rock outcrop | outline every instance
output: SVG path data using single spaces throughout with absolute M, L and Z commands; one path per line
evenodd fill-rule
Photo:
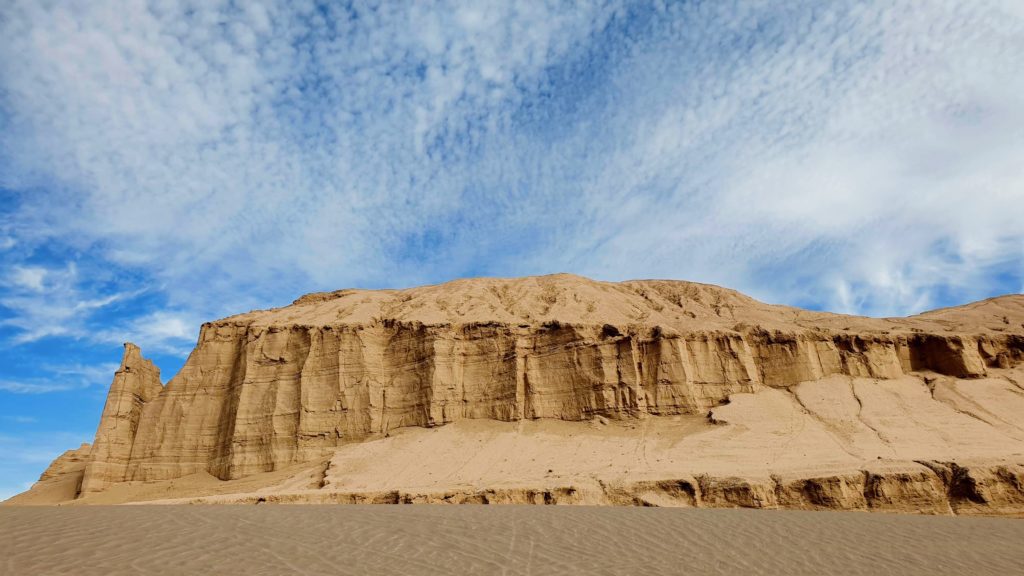
M 61 502 L 75 500 L 81 493 L 81 488 L 85 468 L 91 457 L 91 444 L 83 443 L 78 449 L 68 450 L 55 459 L 42 474 L 39 480 L 28 494 L 45 502 Z
M 567 421 L 583 427 L 598 419 L 619 425 L 684 417 L 700 420 L 699 438 L 723 429 L 763 429 L 770 439 L 783 419 L 811 421 L 838 440 L 804 464 L 811 469 L 835 451 L 837 473 L 819 477 L 794 472 L 792 464 L 746 466 L 739 457 L 728 471 L 690 469 L 690 480 L 671 475 L 685 468 L 682 461 L 645 471 L 662 477 L 601 483 L 597 489 L 604 503 L 674 502 L 695 505 L 900 509 L 941 512 L 960 507 L 997 512 L 1024 505 L 1019 465 L 1024 461 L 1024 416 L 1019 364 L 1024 357 L 1024 296 L 1009 296 L 907 318 L 868 319 L 763 304 L 733 291 L 707 285 L 669 281 L 598 282 L 567 275 L 532 278 L 464 280 L 409 290 L 348 290 L 304 296 L 288 307 L 239 315 L 203 325 L 197 345 L 181 371 L 163 387 L 157 369 L 129 344 L 112 386 L 81 482 L 81 494 L 87 497 L 126 483 L 167 481 L 201 473 L 229 482 L 310 462 L 326 467 L 354 445 L 384 438 L 403 428 L 436 428 L 463 421 Z M 963 462 L 919 463 L 951 455 L 971 459 L 971 450 L 948 438 L 946 450 L 904 450 L 898 418 L 918 418 L 911 409 L 885 416 L 886 402 L 918 402 L 922 411 L 937 410 L 932 403 L 968 418 L 989 445 L 977 451 L 990 459 L 1010 458 L 985 469 L 960 467 Z M 882 399 L 878 381 L 900 383 L 901 389 Z M 317 489 L 343 495 L 345 487 L 325 481 Z M 509 488 L 542 495 L 540 485 Z M 962 470 L 974 481 L 958 480 Z M 861 416 L 878 413 L 874 423 Z
M 88 462 L 84 469 L 81 491 L 86 493 L 101 491 L 110 484 L 128 480 L 127 473 L 144 406 L 159 396 L 164 388 L 160 379 L 160 372 L 149 360 L 142 358 L 140 348 L 128 342 L 125 346 L 123 359 L 111 385 Z

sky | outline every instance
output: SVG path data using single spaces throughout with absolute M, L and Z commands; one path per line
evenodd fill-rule
M 769 302 L 876 316 L 902 315 L 1024 290 L 1024 4 L 1018 0 L 843 1 L 509 2 L 105 1 L 6 0 L 0 4 L 0 499 L 26 489 L 59 452 L 91 441 L 124 341 L 137 342 L 169 380 L 183 363 L 204 321 L 258 308 L 286 305 L 303 293 L 349 287 L 405 287 L 471 276 L 513 276 L 568 272 L 603 280 L 670 278 L 722 284 Z

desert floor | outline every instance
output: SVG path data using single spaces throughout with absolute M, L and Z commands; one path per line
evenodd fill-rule
M 872 574 L 1012 574 L 1024 567 L 1024 520 L 825 512 L 629 508 L 615 507 L 463 506 L 259 506 L 196 506 L 0 507 L 0 573 L 7 574 L 452 574 Z

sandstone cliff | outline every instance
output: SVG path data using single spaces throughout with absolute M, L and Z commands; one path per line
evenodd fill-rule
M 147 402 L 154 400 L 163 390 L 159 370 L 148 360 L 142 358 L 140 348 L 128 342 L 125 349 L 121 365 L 115 375 L 100 420 L 100 425 L 88 460 L 83 472 L 81 492 L 99 492 L 112 483 L 128 480 L 127 473 L 143 409 Z
M 130 344 L 114 381 L 81 480 L 82 501 L 99 501 L 114 488 L 211 476 L 224 485 L 259 477 L 283 483 L 250 499 L 298 501 L 563 501 L 721 506 L 868 508 L 926 511 L 1024 512 L 1024 375 L 1017 366 L 1024 357 L 1024 296 L 1009 296 L 907 318 L 868 319 L 763 304 L 734 291 L 706 285 L 671 281 L 597 282 L 569 275 L 516 279 L 473 279 L 407 290 L 349 290 L 308 295 L 283 308 L 246 313 L 203 325 L 196 348 L 178 375 L 162 387 L 158 371 Z M 449 465 L 466 454 L 492 464 L 471 474 Z M 436 426 L 458 436 L 442 446 L 428 440 Z M 290 480 L 280 475 L 305 465 L 314 471 L 312 480 L 304 469 Z M 475 439 L 458 454 L 442 455 L 468 438 Z M 593 448 L 583 459 L 580 446 Z

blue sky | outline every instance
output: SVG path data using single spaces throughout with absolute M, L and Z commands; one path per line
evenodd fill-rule
M 655 277 L 696 280 L 733 287 L 764 300 L 848 313 L 900 315 L 1022 290 L 1024 265 L 1024 5 L 1018 1 L 565 3 L 561 2 L 137 2 L 8 0 L 0 5 L 0 498 L 26 488 L 57 453 L 91 439 L 124 341 L 136 341 L 169 379 L 181 365 L 203 320 L 289 302 L 305 292 L 352 287 L 401 287 L 478 275 L 512 276 L 566 271 L 608 280 Z

